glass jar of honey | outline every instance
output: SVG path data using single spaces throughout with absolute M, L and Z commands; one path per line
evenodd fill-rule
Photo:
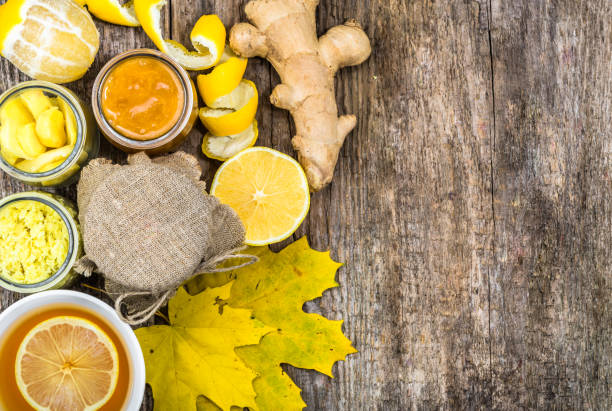
M 197 115 L 197 95 L 194 84 L 187 73 L 176 61 L 159 51 L 147 49 L 138 49 L 125 52 L 111 59 L 99 73 L 94 84 L 92 96 L 92 105 L 95 118 L 104 136 L 116 147 L 126 152 L 144 151 L 150 154 L 158 154 L 172 150 L 182 143 L 193 128 Z
M 92 158 L 98 154 L 99 146 L 99 135 L 91 110 L 73 92 L 62 86 L 43 81 L 26 81 L 8 90 L 0 96 L 0 168 L 9 175 L 29 185 L 50 187 L 67 185 L 76 181 L 80 169 Z

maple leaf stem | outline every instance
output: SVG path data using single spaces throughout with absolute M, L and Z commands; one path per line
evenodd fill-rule
M 155 314 L 155 315 L 160 317 L 165 320 L 169 325 L 170 323 L 170 322 L 169 318 L 160 311 L 157 311 Z

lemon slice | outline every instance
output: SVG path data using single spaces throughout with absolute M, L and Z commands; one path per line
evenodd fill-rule
M 199 116 L 201 121 L 214 136 L 226 136 L 236 134 L 245 130 L 253 121 L 256 114 L 258 102 L 258 95 L 256 87 L 254 83 L 248 80 L 242 80 L 239 85 L 230 93 L 217 99 L 218 106 L 223 108 L 215 108 L 205 107 L 200 109 Z
M 15 372 L 18 387 L 25 400 L 36 410 L 58 411 L 62 410 L 81 411 L 96 410 L 108 402 L 116 388 L 119 371 L 118 353 L 115 346 L 107 334 L 93 323 L 79 317 L 61 316 L 44 321 L 35 326 L 27 335 L 18 349 Z
M 80 79 L 92 64 L 99 48 L 99 34 L 89 13 L 72 0 L 8 0 L 0 9 L 0 53 L 24 73 L 36 79 L 59 83 L 64 83 Z
M 180 43 L 163 38 L 161 24 L 161 10 L 166 4 L 168 0 L 134 0 L 134 7 L 136 15 L 144 30 L 158 48 L 163 52 L 169 55 L 185 68 L 189 70 L 203 70 L 214 66 L 220 59 L 223 53 L 226 35 L 225 27 L 217 15 L 203 15 L 196 23 L 191 33 L 190 38 L 193 46 L 197 51 L 189 51 Z
M 259 246 L 282 241 L 294 233 L 307 215 L 310 205 L 310 196 L 308 183 L 302 167 L 292 158 L 275 150 L 263 147 L 253 147 L 242 151 L 222 164 L 214 177 L 210 193 L 235 210 L 246 228 L 245 244 Z
M 198 89 L 206 105 L 213 108 L 219 108 L 221 103 L 217 99 L 232 92 L 240 83 L 246 69 L 248 60 L 230 55 L 224 54 L 229 57 L 218 65 L 208 74 L 199 75 L 197 78 Z
M 86 6 L 90 13 L 99 19 L 113 24 L 136 27 L 134 26 L 141 26 L 135 14 L 133 1 L 129 1 L 122 5 L 116 0 L 74 0 L 82 6 Z
M 257 121 L 255 120 L 247 129 L 240 133 L 228 136 L 215 136 L 210 133 L 206 134 L 203 140 L 202 147 L 203 154 L 212 159 L 223 161 L 228 159 L 244 149 L 254 146 L 258 137 L 258 132 Z

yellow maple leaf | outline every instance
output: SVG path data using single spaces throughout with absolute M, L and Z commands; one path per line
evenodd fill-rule
M 245 366 L 234 351 L 236 347 L 258 343 L 262 336 L 273 330 L 253 318 L 250 310 L 221 306 L 219 301 L 230 297 L 231 283 L 218 288 L 207 290 L 195 296 L 191 296 L 181 287 L 169 303 L 168 312 L 171 325 L 161 325 L 142 328 L 135 330 L 145 358 L 147 382 L 153 389 L 155 410 L 196 410 L 197 396 L 204 395 L 223 410 L 230 410 L 232 405 L 243 407 L 255 408 L 255 394 L 252 383 L 257 376 L 256 372 Z
M 230 298 L 226 302 L 228 307 L 252 310 L 254 318 L 277 330 L 265 335 L 258 345 L 237 348 L 236 352 L 243 361 L 260 375 L 253 383 L 257 395 L 256 402 L 259 410 L 300 410 L 306 406 L 301 397 L 300 390 L 282 370 L 281 364 L 289 364 L 296 367 L 316 370 L 332 377 L 332 367 L 338 360 L 344 360 L 347 355 L 356 352 L 351 343 L 342 333 L 342 321 L 331 321 L 320 315 L 302 311 L 303 303 L 320 297 L 325 290 L 339 286 L 334 277 L 341 264 L 333 261 L 327 252 L 318 252 L 311 249 L 305 237 L 274 254 L 268 247 L 252 247 L 245 252 L 260 257 L 259 263 L 227 273 L 204 274 L 188 283 L 188 289 L 192 294 L 208 287 L 217 287 L 234 280 Z

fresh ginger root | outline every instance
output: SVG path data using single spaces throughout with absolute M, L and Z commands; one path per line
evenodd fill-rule
M 356 118 L 353 114 L 339 117 L 335 98 L 334 75 L 339 68 L 361 64 L 369 57 L 371 50 L 369 39 L 357 22 L 349 21 L 342 25 L 331 28 L 326 34 L 317 39 L 316 32 L 315 13 L 319 0 L 251 0 L 245 7 L 246 16 L 254 24 L 240 23 L 232 28 L 230 35 L 230 47 L 238 54 L 244 57 L 260 56 L 267 59 L 280 75 L 281 83 L 273 91 L 270 98 L 273 105 L 290 111 L 294 120 L 297 133 L 292 142 L 313 191 L 318 191 L 329 183 L 332 179 L 339 152 L 346 136 L 356 126 Z

